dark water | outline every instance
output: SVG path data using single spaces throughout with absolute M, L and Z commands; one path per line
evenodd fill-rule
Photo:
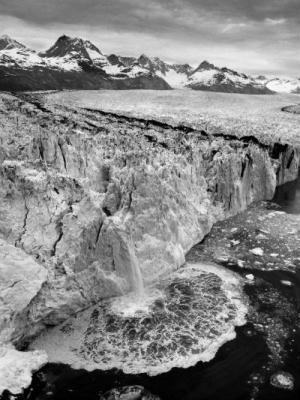
M 280 205 L 281 209 L 286 212 L 292 214 L 300 214 L 300 174 L 298 179 L 292 182 L 289 182 L 283 185 L 279 186 L 276 190 L 275 196 L 274 197 L 273 202 Z
M 101 371 L 87 372 L 83 370 L 75 370 L 65 365 L 48 364 L 41 372 L 35 375 L 32 386 L 26 393 L 26 399 L 44 400 L 48 399 L 65 400 L 93 400 L 99 399 L 99 392 L 104 392 L 118 386 L 133 385 L 142 385 L 152 393 L 159 395 L 162 400 L 251 400 L 254 385 L 248 383 L 250 375 L 261 370 L 268 360 L 269 350 L 262 334 L 256 331 L 250 323 L 237 329 L 237 338 L 223 346 L 212 361 L 207 363 L 199 363 L 195 366 L 187 369 L 176 368 L 169 372 L 155 377 L 150 377 L 145 374 L 139 375 L 127 375 L 117 370 L 105 372 Z M 259 390 L 255 398 L 259 400 L 291 400 L 298 399 L 300 394 L 300 331 L 296 331 L 293 338 L 294 342 L 285 361 L 284 370 L 292 374 L 295 380 L 295 387 L 293 391 L 277 389 L 270 385 L 269 379 L 271 372 L 266 374 L 265 381 L 260 385 Z M 267 284 L 277 289 L 300 310 L 300 272 L 296 274 L 283 271 L 258 271 L 254 274 Z M 257 295 L 260 289 L 250 284 L 245 289 L 252 302 L 259 301 Z M 279 281 L 289 279 L 295 286 L 283 286 Z M 229 267 L 239 273 L 239 268 Z
M 295 328 L 293 334 L 285 341 L 286 353 L 284 364 L 278 368 L 292 374 L 295 380 L 294 390 L 290 391 L 273 387 L 270 383 L 270 376 L 274 371 L 265 371 L 262 381 L 256 387 L 250 377 L 263 370 L 269 359 L 270 352 L 263 334 L 255 329 L 251 324 L 238 328 L 236 339 L 223 345 L 213 360 L 207 363 L 199 363 L 195 366 L 187 369 L 176 368 L 169 372 L 155 377 L 150 377 L 146 375 L 127 375 L 117 370 L 88 372 L 83 370 L 75 370 L 65 365 L 49 364 L 35 375 L 32 386 L 27 390 L 22 398 L 29 400 L 42 400 L 46 399 L 65 400 L 88 400 L 99 399 L 99 393 L 124 385 L 142 385 L 152 393 L 158 395 L 163 400 L 249 400 L 253 398 L 260 400 L 292 400 L 299 399 L 300 393 L 300 333 L 295 316 L 300 314 L 300 272 L 294 273 L 283 271 L 250 271 L 262 283 L 258 286 L 249 284 L 244 288 L 251 301 L 257 308 L 272 315 L 274 304 L 261 304 L 260 296 L 267 288 L 271 288 L 291 304 L 293 308 L 292 314 L 286 316 L 286 324 L 291 328 Z M 296 181 L 282 186 L 277 190 L 274 200 L 283 210 L 289 213 L 300 214 L 300 178 Z M 281 280 L 289 280 L 293 286 L 282 285 Z M 240 268 L 224 265 L 240 274 Z M 279 310 L 282 304 L 277 304 Z
M 33 385 L 34 391 L 29 395 L 29 399 L 92 399 L 97 399 L 99 391 L 105 391 L 117 386 L 130 385 L 141 385 L 148 389 L 151 393 L 159 395 L 161 399 L 170 400 L 194 400 L 198 399 L 225 400 L 243 400 L 249 398 L 249 388 L 247 384 L 247 380 L 252 371 L 259 368 L 266 362 L 268 351 L 263 339 L 259 334 L 249 338 L 245 333 L 248 326 L 238 329 L 237 339 L 226 344 L 220 349 L 215 359 L 208 363 L 199 363 L 194 367 L 186 369 L 174 369 L 170 372 L 154 377 L 150 377 L 146 375 L 126 375 L 117 371 L 102 372 L 96 371 L 89 373 L 82 370 L 76 371 L 64 365 L 48 365 L 42 370 L 47 376 L 48 382 L 54 382 L 44 389 L 36 377 Z

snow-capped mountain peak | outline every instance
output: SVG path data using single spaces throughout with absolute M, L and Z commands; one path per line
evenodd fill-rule
M 156 72 L 159 71 L 163 73 L 165 73 L 166 70 L 168 70 L 169 65 L 163 61 L 158 57 L 155 57 L 151 58 L 144 54 L 143 54 L 137 59 L 137 63 L 141 66 L 149 69 L 151 73 L 152 72 Z
M 220 68 L 212 64 L 207 61 L 203 61 L 196 69 L 189 74 L 188 81 L 186 86 L 196 90 L 222 91 L 226 92 L 247 93 L 255 94 L 256 93 L 272 93 L 272 91 L 264 85 L 265 84 L 243 73 L 239 73 L 226 67 Z
M 138 59 L 138 62 L 142 64 L 146 64 L 150 62 L 151 62 L 150 56 L 149 58 L 146 54 L 142 54 Z
M 45 52 L 40 54 L 42 57 L 49 58 L 66 58 L 70 60 L 83 61 L 100 65 L 107 64 L 107 58 L 103 54 L 92 42 L 78 38 L 72 38 L 68 36 L 64 35 L 59 37 L 55 44 L 51 47 Z
M 5 35 L 0 38 L 0 66 L 8 68 L 14 67 L 20 69 L 24 68 L 25 69 L 31 68 L 36 65 L 42 65 L 43 62 L 36 52 L 32 50 L 20 43 L 6 35 Z
M 18 42 L 7 35 L 4 35 L 0 36 L 0 51 L 5 50 L 9 50 L 15 48 L 20 48 L 18 49 L 25 48 L 25 46 L 24 45 Z
M 213 70 L 219 70 L 219 68 L 217 68 L 214 64 L 210 63 L 209 62 L 205 60 L 206 61 L 201 62 L 199 65 L 193 72 L 194 73 L 198 71 Z
M 39 53 L 27 47 L 6 35 L 0 38 L 0 72 L 2 79 L 2 87 L 9 88 L 13 86 L 10 81 L 14 79 L 14 87 L 25 89 L 32 87 L 38 88 L 42 86 L 35 82 L 33 77 L 38 73 L 46 81 L 46 88 L 71 86 L 72 88 L 83 87 L 99 87 L 100 83 L 105 87 L 120 87 L 124 88 L 141 87 L 175 88 L 214 91 L 259 94 L 268 94 L 276 92 L 300 93 L 300 79 L 267 78 L 263 76 L 253 77 L 233 70 L 226 67 L 220 68 L 206 60 L 200 63 L 196 69 L 187 64 L 175 64 L 163 61 L 158 57 L 150 57 L 143 53 L 139 58 L 121 56 L 113 54 L 106 56 L 92 42 L 77 37 L 73 38 L 64 34 L 58 38 L 52 47 L 43 53 Z

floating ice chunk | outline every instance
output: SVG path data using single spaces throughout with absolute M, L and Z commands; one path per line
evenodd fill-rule
M 286 286 L 291 286 L 294 284 L 290 281 L 286 280 L 281 280 L 281 283 Z
M 255 279 L 254 275 L 252 274 L 247 274 L 246 277 L 247 280 L 252 281 Z
M 103 394 L 100 393 L 100 395 L 99 400 L 159 400 L 161 399 L 157 396 L 153 395 L 141 386 L 136 385 L 134 386 L 125 386 L 117 388 L 115 388 Z
M 272 385 L 278 388 L 289 390 L 293 390 L 294 386 L 294 380 L 293 376 L 289 373 L 284 371 L 279 371 L 271 376 L 271 381 L 270 379 L 271 385 Z
M 250 252 L 255 255 L 259 256 L 263 256 L 264 254 L 264 252 L 262 248 L 253 248 L 255 249 L 251 249 Z
M 43 351 L 35 351 L 23 352 L 15 350 L 13 347 L 0 347 L 0 395 L 6 390 L 15 395 L 16 394 L 22 393 L 23 389 L 29 386 L 31 382 L 33 372 L 41 368 L 48 361 L 46 353 Z

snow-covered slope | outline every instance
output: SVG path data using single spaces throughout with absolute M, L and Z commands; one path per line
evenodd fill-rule
M 66 54 L 64 57 L 55 57 L 45 58 L 40 54 L 30 49 L 5 35 L 0 38 L 0 66 L 9 67 L 13 67 L 23 69 L 45 68 L 65 70 L 68 71 L 74 71 L 79 70 L 78 62 L 74 59 Z
M 24 48 L 26 47 L 22 44 L 11 38 L 7 35 L 4 35 L 0 37 L 0 51 L 4 50 L 8 50 L 14 48 Z
M 284 93 L 300 93 L 300 79 L 282 78 L 276 78 L 269 80 L 265 83 L 267 87 L 271 90 L 275 92 Z
M 0 90 L 33 90 L 56 89 L 139 89 L 170 89 L 169 85 L 161 78 L 137 63 L 132 64 L 132 59 L 120 57 L 122 62 L 113 62 L 97 48 L 94 44 L 89 41 L 78 38 L 71 38 L 63 34 L 51 48 L 44 52 L 38 53 L 30 49 L 7 36 L 0 37 Z
M 204 60 L 188 77 L 187 86 L 195 90 L 205 90 L 218 91 L 242 93 L 272 93 L 264 84 L 245 74 L 239 73 L 233 70 L 226 68 L 220 68 Z
M 38 55 L 35 51 L 31 50 L 15 40 L 6 35 L 0 37 L 0 65 L 7 66 L 21 67 L 25 68 L 29 68 L 34 65 L 42 65 L 43 61 Z
M 133 57 L 126 57 L 113 54 L 108 56 L 104 54 L 90 41 L 63 35 L 47 51 L 39 53 L 27 47 L 6 35 L 0 37 L 0 90 L 28 90 L 69 88 L 74 89 L 135 89 L 139 88 L 156 89 L 184 88 L 188 89 L 257 94 L 269 94 L 275 92 L 300 93 L 300 79 L 269 79 L 263 76 L 257 78 L 225 68 L 220 68 L 204 60 L 195 70 L 188 64 L 173 64 L 165 62 L 157 57 L 152 58 L 144 54 L 137 58 Z
M 192 67 L 187 64 L 172 64 L 162 61 L 159 57 L 151 58 L 143 54 L 137 59 L 137 63 L 163 79 L 173 88 L 183 88 L 186 86 L 188 75 L 192 72 Z
M 186 85 L 188 75 L 193 68 L 187 64 L 179 65 L 181 64 L 170 64 L 163 61 L 157 57 L 151 58 L 144 54 L 137 58 L 131 57 L 124 57 L 113 54 L 108 57 L 109 62 L 113 65 L 104 67 L 104 69 L 108 74 L 112 74 L 115 78 L 122 77 L 123 73 L 130 76 L 137 76 L 140 74 L 152 74 L 158 76 L 169 84 L 173 88 L 182 88 Z
M 48 62 L 53 63 L 57 63 L 56 59 L 57 60 L 62 60 L 68 63 L 75 63 L 79 64 L 82 62 L 92 63 L 96 66 L 101 67 L 109 64 L 107 57 L 103 55 L 101 51 L 93 44 L 90 41 L 79 38 L 71 38 L 65 35 L 59 37 L 55 44 L 49 49 L 45 52 L 39 55 L 48 61 Z

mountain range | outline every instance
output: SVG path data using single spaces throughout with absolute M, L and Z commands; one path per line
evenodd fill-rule
M 10 91 L 33 90 L 78 89 L 185 89 L 255 94 L 271 94 L 275 92 L 300 93 L 300 79 L 287 79 L 275 78 L 269 79 L 263 76 L 254 77 L 226 68 L 220 68 L 206 61 L 201 62 L 198 67 L 194 68 L 188 64 L 173 64 L 167 63 L 158 58 L 152 58 L 143 54 L 139 57 L 125 57 L 113 54 L 105 55 L 90 41 L 79 38 L 72 38 L 65 35 L 58 38 L 54 45 L 44 52 L 39 53 L 29 48 L 6 35 L 0 37 L 0 90 Z

